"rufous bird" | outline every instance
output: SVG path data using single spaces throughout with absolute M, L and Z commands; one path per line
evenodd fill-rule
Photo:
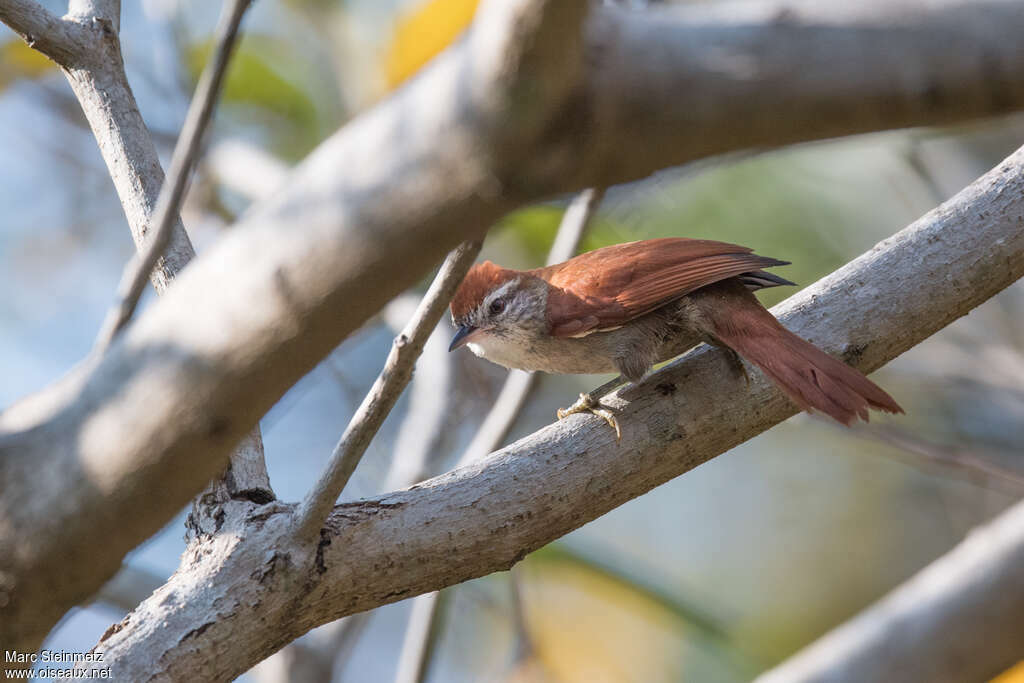
M 661 238 L 614 245 L 587 252 L 557 265 L 525 271 L 503 268 L 489 261 L 473 266 L 451 301 L 451 316 L 458 329 L 449 350 L 467 345 L 476 355 L 508 368 L 564 374 L 619 373 L 622 377 L 591 394 L 583 394 L 573 407 L 558 412 L 559 419 L 577 412 L 593 412 L 605 418 L 620 434 L 614 415 L 597 403 L 604 389 L 643 378 L 654 364 L 673 358 L 702 341 L 727 350 L 732 361 L 742 370 L 737 354 L 761 369 L 801 410 L 823 412 L 847 427 L 858 418 L 868 421 L 868 408 L 894 413 L 904 412 L 892 397 L 864 375 L 784 328 L 751 292 L 758 289 L 795 284 L 761 269 L 790 263 L 752 253 L 750 248 L 715 241 L 680 238 Z

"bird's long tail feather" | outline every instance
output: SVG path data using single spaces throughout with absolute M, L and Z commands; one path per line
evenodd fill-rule
M 721 308 L 712 306 L 706 307 L 715 334 L 720 341 L 760 368 L 803 410 L 823 412 L 849 427 L 858 417 L 867 422 L 869 408 L 892 413 L 904 413 L 902 409 L 890 395 L 858 371 L 833 357 L 783 327 L 751 294 L 744 292 L 746 296 L 730 298 L 737 304 L 729 307 L 728 314 L 723 314 Z

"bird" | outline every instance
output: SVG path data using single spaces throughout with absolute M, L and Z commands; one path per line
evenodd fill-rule
M 466 346 L 476 355 L 504 367 L 559 374 L 619 373 L 619 377 L 558 412 L 559 419 L 585 411 L 602 416 L 622 438 L 616 415 L 599 403 L 600 397 L 621 384 L 640 381 L 656 364 L 673 358 L 702 342 L 724 349 L 731 365 L 747 377 L 740 356 L 759 368 L 803 411 L 824 413 L 847 427 L 859 418 L 867 422 L 869 408 L 891 413 L 904 413 L 897 401 L 863 374 L 786 329 L 752 294 L 758 289 L 795 284 L 762 269 L 786 265 L 790 262 L 754 254 L 751 248 L 717 241 L 672 237 L 622 243 L 592 250 L 555 265 L 523 271 L 502 267 L 488 260 L 471 267 L 451 300 L 450 314 L 457 329 L 448 351 Z

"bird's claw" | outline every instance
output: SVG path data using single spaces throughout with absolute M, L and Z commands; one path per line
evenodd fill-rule
M 730 367 L 730 370 L 737 376 L 743 378 L 747 386 L 750 387 L 750 377 L 740 356 L 736 351 L 726 347 L 724 350 L 726 355 L 727 363 Z
M 581 413 L 591 413 L 604 419 L 615 431 L 617 441 L 621 440 L 621 431 L 616 418 L 611 410 L 603 407 L 588 393 L 581 393 L 579 398 L 574 404 L 567 408 L 557 410 L 557 416 L 559 420 L 563 419 L 571 415 Z

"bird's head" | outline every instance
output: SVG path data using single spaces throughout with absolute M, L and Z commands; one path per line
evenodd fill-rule
M 488 260 L 471 268 L 453 298 L 450 307 L 453 323 L 458 328 L 449 348 L 450 352 L 467 344 L 477 355 L 488 357 L 487 349 L 499 346 L 528 344 L 530 338 L 545 331 L 548 325 L 545 314 L 548 284 L 530 273 L 503 268 Z

